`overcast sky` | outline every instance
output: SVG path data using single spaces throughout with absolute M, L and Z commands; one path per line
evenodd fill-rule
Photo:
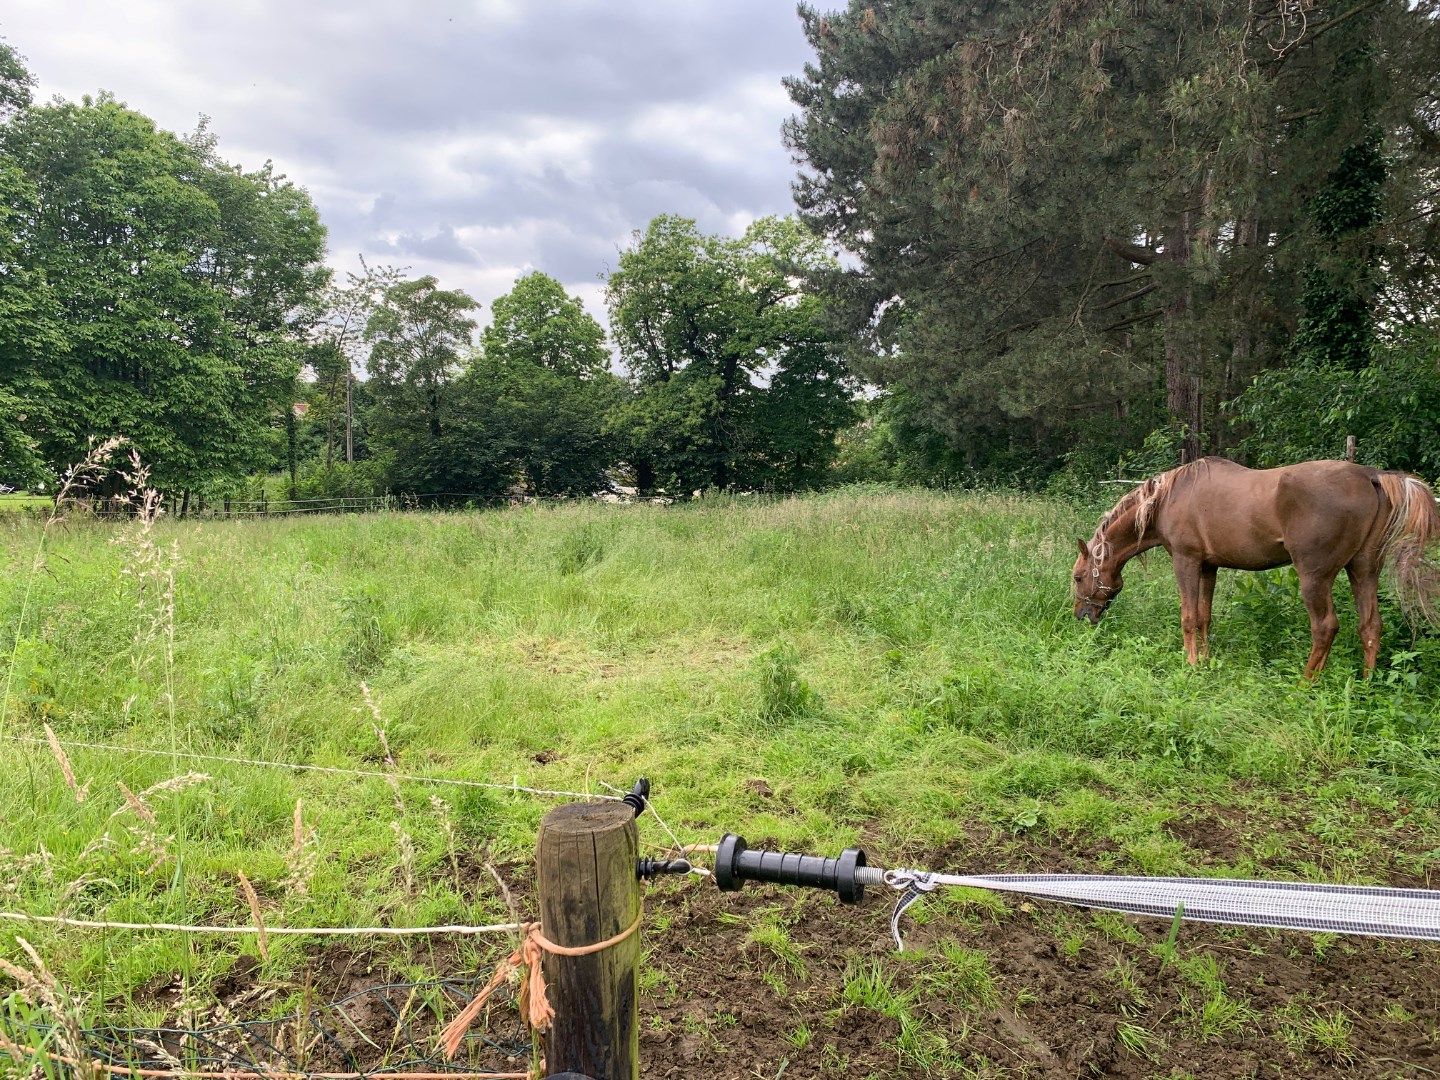
M 0 31 L 37 74 L 40 99 L 107 90 L 172 131 L 191 131 L 200 113 L 209 116 L 223 156 L 251 168 L 268 158 L 313 195 L 328 229 L 332 264 L 351 267 L 358 255 L 436 275 L 444 286 L 463 288 L 487 305 L 529 268 L 553 274 L 603 319 L 601 275 L 614 265 L 618 248 L 657 212 L 681 212 L 711 231 L 738 231 L 759 215 L 789 212 L 792 165 L 780 142 L 779 125 L 793 110 L 779 80 L 800 72 L 809 55 L 791 0 L 478 0 L 416 4 L 384 0 L 4 0 Z

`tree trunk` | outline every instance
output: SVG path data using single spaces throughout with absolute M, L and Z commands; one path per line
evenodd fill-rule
M 353 395 L 354 375 L 348 359 L 346 363 L 346 405 L 345 428 L 345 459 L 347 463 L 354 463 L 354 441 L 353 437 L 354 417 L 354 406 Z
M 294 405 L 286 411 L 287 461 L 290 480 L 289 491 L 289 497 L 293 502 L 298 496 L 297 428 Z
M 655 489 L 655 475 L 653 465 L 648 459 L 641 458 L 632 463 L 637 494 L 642 495 L 650 495 Z
M 327 413 L 325 458 L 325 468 L 327 473 L 332 469 L 334 454 L 335 407 L 337 394 L 336 380 L 332 379 L 327 396 L 328 400 Z
M 1166 406 L 1170 421 L 1184 427 L 1181 453 L 1181 463 L 1199 459 L 1203 415 L 1201 392 L 1203 363 L 1191 316 L 1192 288 L 1188 273 L 1191 250 L 1191 215 L 1186 211 L 1165 239 L 1165 258 L 1172 268 L 1171 294 L 1164 307 L 1163 324 L 1165 363 Z

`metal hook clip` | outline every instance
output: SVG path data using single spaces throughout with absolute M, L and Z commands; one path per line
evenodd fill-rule
M 904 945 L 899 926 L 902 914 L 923 896 L 936 890 L 939 884 L 934 873 L 905 869 L 891 869 L 883 873 L 883 880 L 886 885 L 902 894 L 897 900 L 890 919 L 890 930 L 898 951 L 904 951 Z

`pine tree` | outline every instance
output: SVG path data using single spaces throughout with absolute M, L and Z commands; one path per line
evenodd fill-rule
M 1079 444 L 1138 443 L 1156 417 L 1181 432 L 1188 457 L 1219 444 L 1218 406 L 1264 367 L 1286 361 L 1303 304 L 1295 283 L 1326 248 L 1334 270 L 1313 277 L 1312 302 L 1343 281 L 1352 326 L 1376 291 L 1353 266 L 1388 246 L 1414 245 L 1413 234 L 1375 235 L 1384 222 L 1370 220 L 1327 233 L 1323 220 L 1326 183 L 1364 170 L 1355 155 L 1377 147 L 1387 163 L 1380 199 L 1408 193 L 1413 214 L 1427 196 L 1411 178 L 1435 166 L 1437 24 L 1434 3 L 1242 3 L 1237 0 L 1067 0 L 1038 6 L 1013 0 L 961 5 L 934 0 L 853 1 L 843 13 L 800 9 L 817 61 L 787 85 L 801 112 L 785 133 L 805 169 L 795 187 L 806 222 L 858 256 L 860 267 L 827 283 L 868 355 L 867 374 L 902 393 L 912 420 L 941 434 L 974 465 L 1025 457 L 1051 463 Z M 1362 66 L 1339 63 L 1361 21 L 1370 49 Z M 1323 139 L 1300 131 L 1325 108 L 1336 114 Z M 1364 71 L 1368 95 L 1348 93 Z

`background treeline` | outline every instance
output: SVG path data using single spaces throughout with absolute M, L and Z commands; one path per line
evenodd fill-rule
M 856 0 L 843 12 L 799 11 L 817 60 L 787 83 L 799 110 L 783 133 L 800 166 L 797 219 L 761 219 L 739 237 L 707 236 L 691 220 L 662 215 L 633 237 L 606 280 L 610 336 L 554 278 L 527 273 L 485 313 L 470 296 L 388 266 L 337 276 L 324 267 L 325 232 L 308 194 L 267 167 L 249 173 L 225 162 L 204 127 L 181 139 L 109 97 L 37 105 L 20 58 L 0 44 L 0 484 L 46 490 L 93 438 L 124 434 L 152 466 L 157 486 L 212 501 L 257 490 L 302 497 L 411 493 L 451 500 L 590 493 L 618 483 L 683 495 L 702 488 L 788 491 L 859 479 L 1045 484 L 1065 489 L 1219 450 L 1259 464 L 1338 454 L 1353 433 L 1366 461 L 1440 475 L 1440 351 L 1435 330 L 1440 222 L 1440 32 L 1435 3 L 1409 0 L 987 3 Z
M 704 235 L 691 220 L 661 216 L 620 253 L 607 290 L 614 354 L 600 325 L 552 277 L 530 272 L 494 303 L 485 327 L 472 297 L 392 268 L 369 266 L 338 278 L 323 266 L 325 232 L 309 195 L 267 167 L 250 173 L 225 163 L 205 128 L 179 139 L 106 95 L 76 103 L 34 104 L 30 76 L 12 50 L 0 46 L 0 446 L 0 484 L 48 491 L 95 438 L 124 435 L 153 470 L 151 481 L 180 501 L 255 497 L 417 494 L 447 502 L 531 495 L 588 494 L 622 483 L 680 494 L 707 488 L 795 490 L 825 483 L 837 451 L 837 432 L 854 421 L 856 392 L 823 301 L 805 283 L 836 266 L 819 239 L 793 220 L 763 219 L 737 239 Z

